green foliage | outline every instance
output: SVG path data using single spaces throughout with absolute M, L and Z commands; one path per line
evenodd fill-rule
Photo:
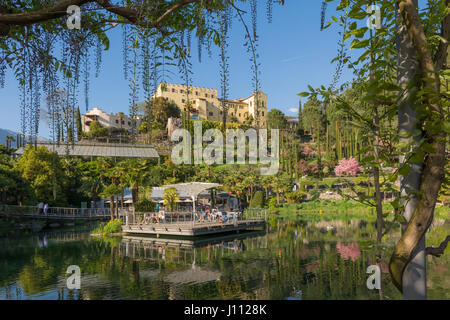
M 265 206 L 265 196 L 263 191 L 259 190 L 255 192 L 253 198 L 250 203 L 249 207 L 252 208 L 264 208 Z
M 168 207 L 170 211 L 173 211 L 175 203 L 179 200 L 178 193 L 176 189 L 174 188 L 168 188 L 164 190 L 164 192 L 163 201 L 164 205 Z
M 147 199 L 141 199 L 143 200 L 139 200 L 135 205 L 135 211 L 138 212 L 155 212 L 156 208 L 156 206 L 155 202 L 152 201 Z
M 298 190 L 296 191 L 285 193 L 285 196 L 289 204 L 290 203 L 299 203 L 305 200 L 307 195 L 305 192 Z
M 80 111 L 79 107 L 77 107 L 76 116 L 76 124 L 77 140 L 80 141 L 82 139 L 83 135 L 82 124 Z
M 122 191 L 122 189 L 118 186 L 115 184 L 111 184 L 104 188 L 102 193 L 100 193 L 100 196 L 105 198 L 114 196 L 119 195 Z
M 267 129 L 287 129 L 288 125 L 288 122 L 283 112 L 277 109 L 271 109 L 267 114 Z
M 269 208 L 276 208 L 277 206 L 277 201 L 276 197 L 270 197 L 268 203 Z
M 47 148 L 42 146 L 35 149 L 32 145 L 27 145 L 22 156 L 18 159 L 14 165 L 14 169 L 19 172 L 23 179 L 29 183 L 34 192 L 34 198 L 38 201 L 46 202 L 53 206 L 62 205 L 66 204 L 66 197 L 65 186 L 67 182 L 65 174 L 59 158 L 56 153 L 49 152 Z
M 89 132 L 85 133 L 88 138 L 91 138 L 104 137 L 108 135 L 108 131 L 105 127 L 104 129 L 97 120 L 95 120 L 91 122 L 89 126 Z
M 165 130 L 169 117 L 179 118 L 181 114 L 180 108 L 172 101 L 167 101 L 162 97 L 157 97 L 152 100 L 146 104 L 145 111 L 145 117 L 147 121 L 152 124 L 152 128 L 156 128 L 160 129 Z
M 120 233 L 122 230 L 122 226 L 121 228 L 122 221 L 118 219 L 113 219 L 115 220 L 111 220 L 107 223 L 101 223 L 99 227 L 95 228 L 92 232 L 94 234 L 100 234 L 104 235 L 116 233 Z

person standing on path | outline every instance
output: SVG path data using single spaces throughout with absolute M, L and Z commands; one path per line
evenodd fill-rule
M 46 202 L 43 208 L 44 214 L 47 215 L 47 212 L 49 208 L 49 206 Z

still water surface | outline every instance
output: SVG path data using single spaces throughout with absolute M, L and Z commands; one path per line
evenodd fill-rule
M 386 246 L 383 252 L 382 275 L 382 295 L 376 290 L 369 290 L 366 285 L 367 277 L 366 270 L 375 260 L 376 249 L 372 246 L 376 231 L 373 222 L 354 221 L 291 222 L 271 221 L 265 230 L 212 238 L 198 238 L 193 241 L 174 238 L 166 240 L 146 237 L 129 237 L 102 239 L 90 237 L 88 232 L 74 230 L 22 235 L 0 239 L 0 299 L 293 299 L 381 299 L 401 299 L 400 295 L 390 282 L 387 266 L 392 249 L 399 236 L 398 232 L 391 233 L 385 240 Z M 449 251 L 440 258 L 428 258 L 428 296 L 432 299 L 450 299 Z M 69 265 L 78 265 L 81 270 L 81 289 L 69 290 L 66 285 L 68 275 L 66 271 Z M 438 238 L 450 231 L 449 223 L 441 222 L 434 233 L 427 237 Z

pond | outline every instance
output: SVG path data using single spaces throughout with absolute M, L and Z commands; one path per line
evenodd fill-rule
M 0 299 L 217 299 L 288 299 L 292 300 L 313 299 L 402 299 L 390 281 L 387 266 L 392 249 L 399 236 L 399 232 L 392 232 L 385 239 L 381 266 L 382 274 L 382 294 L 377 290 L 368 290 L 366 283 L 368 276 L 366 270 L 375 260 L 376 249 L 372 246 L 376 231 L 374 223 L 360 220 L 342 221 L 322 221 L 316 222 L 271 220 L 265 230 L 207 238 L 186 239 L 174 238 L 167 239 L 142 237 L 93 238 L 88 232 L 74 230 L 23 235 L 0 239 Z M 449 253 L 437 258 L 428 257 L 428 299 L 449 299 L 450 289 Z M 446 237 L 450 230 L 448 222 L 435 220 L 433 230 L 426 236 L 430 243 Z M 78 265 L 81 271 L 81 289 L 67 289 L 67 268 L 72 265 Z

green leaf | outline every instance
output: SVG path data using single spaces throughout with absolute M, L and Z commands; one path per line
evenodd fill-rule
M 425 143 L 422 144 L 421 149 L 423 151 L 429 154 L 431 154 L 435 153 L 435 149 L 433 148 L 431 144 L 425 142 Z
M 403 215 L 402 215 L 398 213 L 395 216 L 395 221 L 396 221 L 403 224 L 407 223 L 407 222 Z
M 369 45 L 369 41 L 368 39 L 360 41 L 361 40 L 355 39 L 351 42 L 350 49 L 356 49 L 365 47 Z
M 401 166 L 398 171 L 400 175 L 404 176 L 408 176 L 409 173 L 411 168 L 408 164 L 405 164 Z

